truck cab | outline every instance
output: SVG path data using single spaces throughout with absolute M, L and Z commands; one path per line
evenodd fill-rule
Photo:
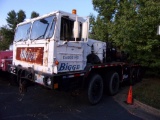
M 104 47 L 104 43 L 98 41 L 92 40 L 88 40 L 89 17 L 84 18 L 79 16 L 75 14 L 75 9 L 73 12 L 69 13 L 61 11 L 57 11 L 47 14 L 43 16 L 28 20 L 17 25 L 13 45 L 13 62 L 11 66 L 9 71 L 13 74 L 20 76 L 24 76 L 40 84 L 45 84 L 44 79 L 51 79 L 55 75 L 79 71 L 83 71 L 85 69 L 87 62 L 87 55 L 91 53 L 91 46 L 95 46 Z M 103 49 L 97 50 L 97 55 Z M 102 61 L 102 51 L 100 56 Z

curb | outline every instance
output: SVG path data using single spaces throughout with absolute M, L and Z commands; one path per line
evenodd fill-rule
M 127 88 L 122 89 L 118 94 L 113 97 L 116 102 L 117 102 L 129 112 L 132 114 L 141 118 L 144 120 L 160 120 L 159 117 L 160 119 L 160 110 L 152 107 L 143 103 L 142 103 L 134 98 L 133 99 L 133 104 L 131 105 L 129 105 L 125 103 L 128 93 L 128 88 L 130 87 L 125 87 Z
M 152 107 L 143 103 L 142 103 L 139 101 L 138 100 L 134 99 L 134 104 L 138 106 L 144 110 L 145 111 L 149 113 L 158 117 L 160 117 L 160 110 Z

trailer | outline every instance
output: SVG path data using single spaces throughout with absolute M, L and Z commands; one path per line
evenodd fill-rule
M 26 88 L 26 83 L 29 81 L 45 86 L 47 88 L 57 90 L 80 90 L 84 89 L 88 97 L 89 102 L 92 104 L 97 104 L 101 99 L 104 91 L 108 92 L 110 95 L 114 95 L 118 93 L 119 87 L 122 82 L 127 81 L 131 81 L 132 84 L 137 81 L 141 81 L 141 65 L 127 62 L 128 55 L 123 52 L 118 50 L 111 42 L 103 42 L 98 40 L 88 39 L 89 29 L 89 17 L 81 17 L 76 14 L 76 10 L 73 10 L 71 14 L 63 11 L 57 11 L 35 18 L 28 20 L 17 25 L 15 36 L 13 44 L 13 61 L 8 70 L 11 74 L 11 79 L 19 84 L 20 92 L 24 92 Z

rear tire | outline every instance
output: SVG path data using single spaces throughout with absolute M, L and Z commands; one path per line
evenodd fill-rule
M 103 81 L 100 75 L 96 74 L 91 78 L 88 89 L 88 99 L 91 104 L 96 104 L 101 100 L 103 93 Z
M 106 78 L 107 82 L 105 83 L 107 83 L 106 87 L 107 85 L 107 90 L 110 96 L 111 95 L 116 95 L 114 94 L 118 93 L 119 89 L 119 74 L 116 72 L 111 72 L 107 74 Z

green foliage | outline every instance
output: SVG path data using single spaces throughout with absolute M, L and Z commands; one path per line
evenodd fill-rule
M 94 33 L 94 35 L 91 35 L 92 38 L 104 41 L 111 41 L 110 26 L 111 28 L 110 24 L 112 24 L 114 17 L 115 12 L 116 14 L 117 6 L 117 0 L 92 0 L 93 6 L 95 11 L 96 10 L 99 14 L 96 19 L 93 23 L 92 31 L 93 30 L 91 33 Z
M 112 41 L 114 42 L 124 50 L 128 52 L 129 52 L 131 61 L 140 62 L 142 65 L 147 66 L 159 66 L 160 69 L 160 36 L 156 35 L 157 31 L 157 27 L 160 23 L 160 1 L 158 0 L 118 0 L 120 1 L 114 0 L 105 0 L 107 1 L 101 0 L 93 0 L 93 4 L 94 8 L 99 14 L 96 20 L 92 21 L 92 25 L 93 24 L 91 33 L 94 33 L 94 35 L 90 35 L 91 38 L 98 39 L 104 41 Z
M 23 22 L 26 17 L 25 12 L 23 10 L 19 10 L 19 12 L 17 14 L 17 24 L 21 22 Z
M 17 13 L 13 10 L 11 11 L 6 15 L 8 15 L 6 20 L 8 24 L 8 25 L 12 31 L 14 31 L 16 27 L 17 24 L 21 22 L 23 22 L 26 17 L 25 12 L 23 10 L 19 10 L 19 12 Z
M 31 18 L 34 18 L 39 16 L 39 13 L 38 13 L 34 11 L 31 13 Z
M 4 38 L 1 39 L 0 46 L 0 50 L 4 50 L 8 49 L 10 44 L 11 44 L 14 37 L 14 34 L 12 30 L 8 28 L 6 27 L 8 26 L 3 26 L 5 27 L 1 27 L 0 32 L 0 36 Z
M 90 22 L 92 27 L 91 30 L 90 37 L 94 39 L 105 41 L 109 40 L 108 39 L 108 35 L 107 28 L 104 24 L 104 23 L 101 19 L 99 15 L 97 18 L 95 23 L 95 17 L 93 16 L 91 16 Z M 102 31 L 103 29 L 103 33 Z M 99 30 L 100 29 L 102 30 Z
M 8 25 L 13 31 L 16 27 L 17 23 L 17 15 L 15 11 L 13 10 L 11 11 L 6 15 L 8 15 L 6 20 L 8 24 Z
M 23 22 L 26 17 L 25 12 L 23 10 L 19 10 L 17 14 L 13 9 L 12 11 L 11 11 L 6 15 L 8 15 L 6 20 L 8 24 L 9 28 L 6 26 L 0 28 L 0 35 L 2 39 L 1 38 L 0 46 L 0 50 L 4 50 L 8 49 L 10 44 L 13 42 L 14 36 L 14 32 L 17 24 L 21 22 Z

